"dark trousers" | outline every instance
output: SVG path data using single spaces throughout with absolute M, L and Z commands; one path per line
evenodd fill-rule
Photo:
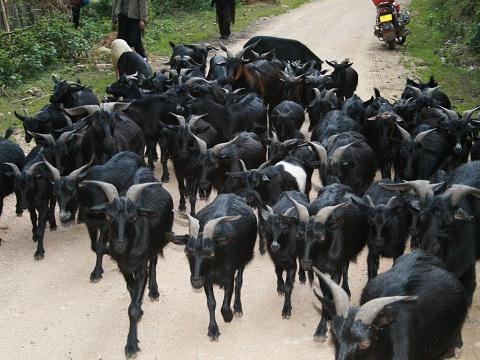
M 136 52 L 144 58 L 146 58 L 146 53 L 142 41 L 142 35 L 140 30 L 139 25 L 140 20 L 128 18 L 128 17 L 122 14 L 119 14 L 118 21 L 118 33 L 117 38 L 125 40 L 129 46 L 134 48 Z
M 79 26 L 80 12 L 80 6 L 72 6 L 71 10 L 72 12 L 72 20 L 75 27 L 76 28 L 80 27 Z

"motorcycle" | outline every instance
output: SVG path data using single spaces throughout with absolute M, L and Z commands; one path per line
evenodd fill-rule
M 405 27 L 410 21 L 410 13 L 407 11 L 397 11 L 395 4 L 397 3 L 381 2 L 377 6 L 376 24 L 374 27 L 374 35 L 387 44 L 387 45 L 390 50 L 394 50 L 396 44 L 402 45 L 405 43 L 407 35 L 411 32 Z

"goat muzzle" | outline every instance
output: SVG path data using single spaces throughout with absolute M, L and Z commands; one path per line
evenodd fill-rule
M 191 284 L 194 289 L 201 289 L 204 285 L 205 280 L 203 278 L 199 277 L 200 278 L 195 277 L 191 277 Z

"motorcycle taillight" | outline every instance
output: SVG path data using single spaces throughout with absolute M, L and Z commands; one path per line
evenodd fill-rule
M 381 14 L 385 14 L 392 13 L 392 11 L 391 7 L 380 7 L 379 6 L 378 11 Z

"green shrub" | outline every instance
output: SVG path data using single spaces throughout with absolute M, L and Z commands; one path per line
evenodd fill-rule
M 4 35 L 0 37 L 0 86 L 4 84 L 9 85 L 16 84 L 35 77 L 35 75 L 46 70 L 59 63 L 77 61 L 82 58 L 90 51 L 93 43 L 97 43 L 108 30 L 109 23 L 94 21 L 90 19 L 82 19 L 82 25 L 79 29 L 74 28 L 70 18 L 61 13 L 55 13 L 55 22 L 47 17 L 39 17 L 33 27 L 20 30 L 9 37 Z

